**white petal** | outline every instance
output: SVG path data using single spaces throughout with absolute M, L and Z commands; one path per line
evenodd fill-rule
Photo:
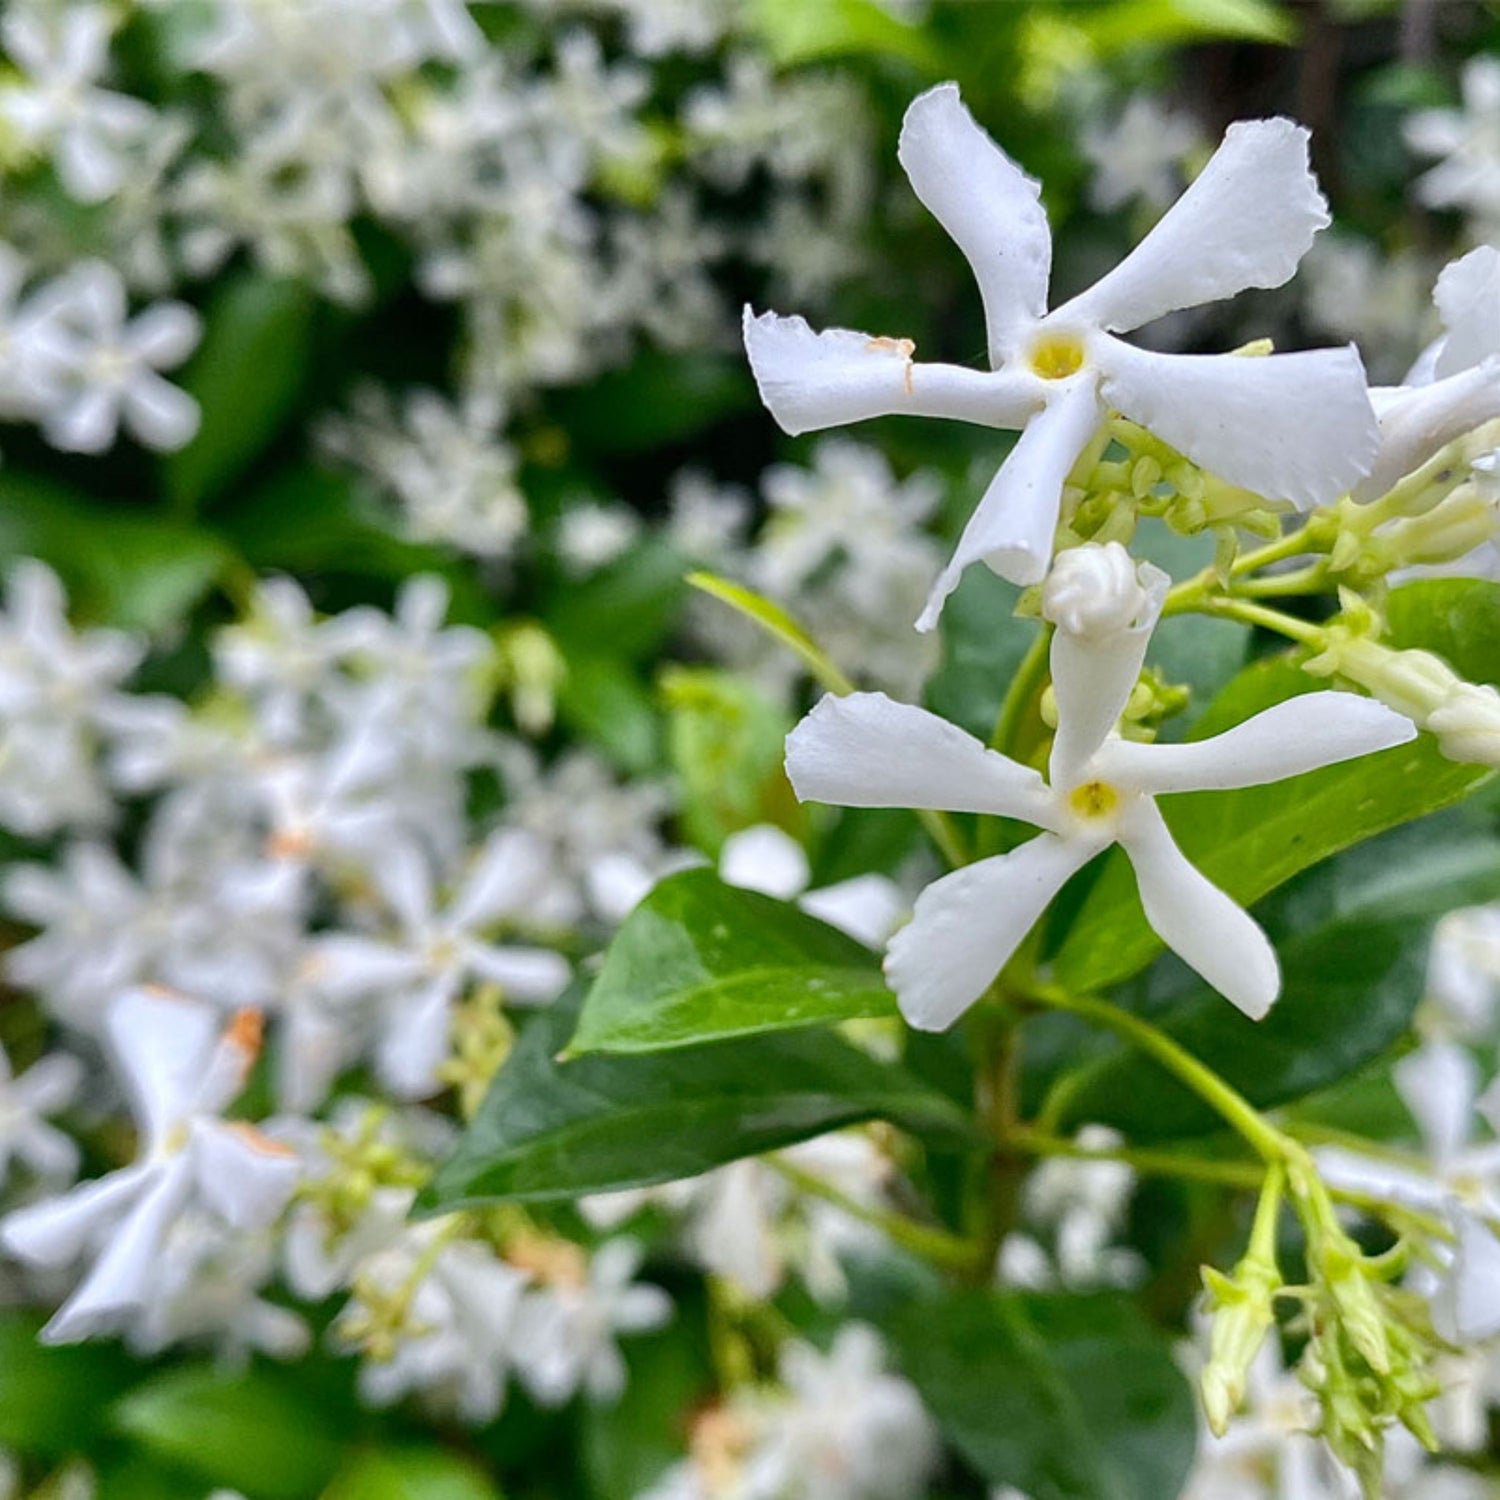
M 881 693 L 856 693 L 841 697 L 827 694 L 787 737 L 786 771 L 799 800 L 862 807 L 892 807 L 992 813 L 1034 822 L 1049 816 L 1050 797 L 1039 774 L 990 749 L 953 724 L 919 707 L 896 702 Z
M 117 401 L 112 393 L 99 389 L 83 389 L 71 394 L 62 405 L 51 410 L 43 418 L 41 424 L 48 443 L 62 451 L 94 454 L 103 452 L 111 446 L 117 433 L 119 414 Z
M 1019 428 L 1038 404 L 1037 381 L 1028 375 L 978 371 L 952 365 L 915 363 L 909 343 L 844 329 L 813 330 L 802 317 L 782 317 L 770 311 L 756 316 L 747 305 L 744 314 L 744 342 L 762 399 L 781 428 L 792 435 L 884 415 L 936 416 L 1001 428 Z
M 1119 836 L 1133 865 L 1146 918 L 1161 939 L 1210 984 L 1253 1020 L 1264 1018 L 1280 992 L 1280 972 L 1276 954 L 1261 928 L 1243 909 L 1192 866 L 1178 848 L 1153 802 L 1139 802 Z
M 929 886 L 916 901 L 912 921 L 892 937 L 883 967 L 908 1024 L 923 1031 L 944 1031 L 983 994 L 1062 885 L 1103 846 L 1099 842 L 1078 838 L 1064 839 L 1045 833 L 1009 853 L 960 868 Z
M 966 566 L 980 559 L 1001 577 L 1023 586 L 1041 582 L 1051 561 L 1064 481 L 1103 415 L 1098 395 L 1090 376 L 1076 377 L 1027 422 L 1015 446 L 985 492 L 963 532 L 951 560 L 934 585 L 916 628 L 925 632 L 935 627 L 946 598 L 956 589 Z
M 418 993 L 404 996 L 394 1004 L 377 1051 L 377 1067 L 382 1080 L 397 1098 L 409 1099 L 425 1097 L 438 1090 L 437 1068 L 448 1052 L 453 985 L 439 980 Z
M 1485 1224 L 1469 1213 L 1457 1209 L 1451 1216 L 1458 1234 L 1458 1243 L 1443 1296 L 1453 1327 L 1441 1331 L 1467 1346 L 1500 1334 L 1500 1242 Z
M 304 972 L 307 983 L 318 992 L 336 1001 L 371 995 L 413 982 L 424 972 L 425 964 L 421 955 L 405 948 L 356 934 L 329 933 L 316 936 L 309 944 Z
M 898 157 L 918 197 L 963 251 L 977 280 L 984 305 L 991 363 L 998 366 L 1015 333 L 1045 315 L 1051 256 L 1050 229 L 1040 199 L 1040 184 L 1023 173 L 982 129 L 962 103 L 957 85 L 945 82 L 921 95 L 907 108 L 899 140 Z
M 1049 767 L 1051 785 L 1062 792 L 1078 784 L 1087 766 L 1116 725 L 1137 682 L 1149 642 L 1171 582 L 1167 575 L 1153 565 L 1141 564 L 1136 572 L 1145 595 L 1141 611 L 1131 625 L 1103 638 L 1083 638 L 1061 629 L 1055 631 L 1049 654 L 1058 721 Z
M 36 1176 L 53 1183 L 71 1181 L 78 1171 L 80 1151 L 76 1141 L 55 1127 L 42 1121 L 32 1121 L 22 1126 L 13 1138 L 13 1152 Z
M 162 1247 L 168 1233 L 182 1209 L 191 1187 L 185 1158 L 180 1157 L 156 1175 L 149 1189 L 135 1204 L 82 1284 L 38 1335 L 42 1342 L 52 1344 L 77 1342 L 114 1328 L 123 1315 L 145 1304 L 160 1264 Z
M 124 411 L 127 424 L 132 434 L 153 451 L 172 452 L 185 446 L 197 432 L 202 416 L 197 400 L 176 386 L 149 371 L 141 371 L 134 376 L 124 393 Z
M 1325 202 L 1308 164 L 1308 130 L 1288 120 L 1278 119 L 1234 123 L 1204 170 L 1125 261 L 1057 314 L 1114 331 L 1128 331 L 1172 311 L 1228 298 L 1247 288 L 1274 288 L 1288 281 L 1319 230 L 1330 223 Z
M 1433 374 L 1437 379 L 1456 374 L 1500 353 L 1500 250 L 1493 246 L 1481 246 L 1446 267 L 1437 280 L 1433 299 L 1447 332 L 1435 359 Z
M 1106 372 L 1101 391 L 1108 403 L 1221 478 L 1271 499 L 1285 499 L 1304 507 L 1330 502 L 1351 488 L 1369 469 L 1379 445 L 1378 427 L 1366 390 L 1363 367 L 1354 347 L 1269 356 L 1159 354 L 1109 340 L 1099 355 Z
M 119 1170 L 95 1181 L 80 1184 L 67 1193 L 16 1209 L 0 1222 L 0 1243 L 13 1256 L 38 1267 L 62 1267 L 77 1259 L 89 1245 L 101 1239 L 107 1227 L 123 1216 L 149 1185 L 152 1176 L 147 1168 L 135 1167 Z
M 1353 491 L 1354 499 L 1364 501 L 1379 497 L 1450 442 L 1500 415 L 1500 357 L 1493 357 L 1479 365 L 1421 387 L 1371 392 L 1380 415 L 1378 452 L 1366 476 Z
M 250 1126 L 239 1122 L 200 1122 L 193 1131 L 191 1150 L 198 1189 L 208 1207 L 232 1227 L 244 1230 L 262 1228 L 273 1222 L 285 1207 L 300 1175 L 300 1162 L 293 1151 Z
M 537 835 L 522 829 L 504 828 L 490 836 L 469 869 L 458 894 L 446 913 L 446 925 L 463 932 L 522 911 L 548 866 L 547 852 Z
M 507 1001 L 518 1004 L 534 1004 L 551 1002 L 566 988 L 572 977 L 571 969 L 566 959 L 554 950 L 532 947 L 473 944 L 466 951 L 467 968 L 478 978 L 500 986 Z
M 196 1000 L 167 990 L 141 987 L 125 992 L 110 1008 L 105 1025 L 110 1051 L 131 1099 L 132 1110 L 151 1147 L 156 1145 L 191 1108 L 220 1036 L 220 1018 L 212 1008 Z
M 424 931 L 432 919 L 434 901 L 433 874 L 428 857 L 415 843 L 408 840 L 400 842 L 384 850 L 378 866 L 373 873 L 382 895 L 407 931 L 414 934 Z
M 790 900 L 805 891 L 810 879 L 810 866 L 803 845 L 775 825 L 763 824 L 738 831 L 725 840 L 719 857 L 719 876 L 727 884 L 761 893 L 783 900 Z
M 1455 1158 L 1469 1140 L 1473 1132 L 1475 1105 L 1481 1082 L 1480 1066 L 1466 1049 L 1451 1041 L 1431 1040 L 1397 1062 L 1393 1070 L 1394 1085 L 1419 1128 L 1427 1154 L 1438 1169 Z
M 895 882 L 882 875 L 869 873 L 806 893 L 798 903 L 803 910 L 872 948 L 882 947 L 909 910 L 910 902 Z
M 186 304 L 169 302 L 155 305 L 142 312 L 127 326 L 125 343 L 132 353 L 157 369 L 168 369 L 180 364 L 195 348 L 201 334 L 202 323 L 198 314 Z
M 1178 744 L 1144 744 L 1122 741 L 1110 745 L 1101 775 L 1133 790 L 1149 793 L 1238 788 L 1269 783 L 1411 741 L 1418 733 L 1410 719 L 1373 700 L 1348 692 L 1320 691 L 1291 698 L 1210 739 Z

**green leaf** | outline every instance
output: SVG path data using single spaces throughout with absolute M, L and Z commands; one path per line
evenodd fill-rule
M 661 673 L 660 688 L 667 715 L 667 749 L 682 788 L 682 818 L 690 840 L 714 855 L 730 834 L 769 819 L 791 800 L 782 770 L 786 735 L 792 726 L 786 712 L 738 675 L 716 669 L 669 666 Z
M 1461 799 L 1487 777 L 1486 768 L 1456 764 L 1442 756 L 1434 740 L 1425 735 L 1410 744 L 1272 784 L 1235 791 L 1212 791 L 1162 797 L 1160 807 L 1183 853 L 1201 872 L 1242 905 L 1249 905 L 1299 871 L 1336 852 Z M 1144 919 L 1129 862 L 1118 848 L 1111 852 L 1053 960 L 1054 977 L 1073 990 L 1096 989 L 1136 974 L 1163 947 Z M 1236 677 L 1193 728 L 1192 740 L 1218 733 L 1279 701 L 1324 687 L 1285 656 L 1257 662 Z
M 1386 834 L 1305 873 L 1276 892 L 1257 912 L 1279 950 L 1284 976 L 1284 992 L 1266 1020 L 1252 1023 L 1207 986 L 1195 983 L 1187 995 L 1171 999 L 1154 1021 L 1258 1107 L 1266 1108 L 1296 1100 L 1348 1077 L 1387 1050 L 1407 1029 L 1423 988 L 1427 927 L 1455 906 L 1500 899 L 1500 840 L 1494 828 L 1460 808 Z M 1063 1128 L 1091 1121 L 1116 1126 L 1136 1141 L 1202 1134 L 1217 1127 L 1220 1117 L 1140 1053 L 1119 1047 L 1066 1079 Z
M 1421 580 L 1393 589 L 1386 602 L 1387 642 L 1400 646 L 1418 646 L 1442 656 L 1460 675 L 1473 682 L 1500 684 L 1500 582 L 1456 577 Z
M 263 1500 L 301 1500 L 320 1491 L 338 1467 L 342 1447 L 334 1425 L 287 1376 L 258 1366 L 239 1374 L 204 1367 L 175 1368 L 148 1381 L 111 1408 L 113 1425 L 156 1458 L 199 1474 L 205 1483 L 242 1490 Z
M 0 1446 L 23 1455 L 58 1457 L 89 1448 L 103 1426 L 103 1415 L 109 1403 L 139 1377 L 140 1367 L 117 1347 L 106 1344 L 60 1347 L 45 1346 L 36 1341 L 41 1319 L 13 1313 L 0 1320 Z
M 653 535 L 586 580 L 561 583 L 539 611 L 544 624 L 568 654 L 606 651 L 631 660 L 644 660 L 654 655 L 674 629 L 686 590 L 683 557 L 665 539 Z
M 528 1026 L 452 1156 L 440 1166 L 418 1200 L 418 1212 L 430 1213 L 502 1201 L 553 1201 L 694 1176 L 727 1162 L 773 1150 L 870 1118 L 888 1118 L 911 1129 L 967 1138 L 967 1119 L 953 1103 L 899 1067 L 874 1060 L 826 1032 L 794 1033 L 716 1043 L 639 1056 L 592 1055 L 562 1064 L 557 1057 L 577 1023 L 579 995 L 553 1004 Z
M 675 874 L 657 885 L 623 923 L 606 953 L 603 967 L 589 992 L 568 1053 L 654 1051 L 737 1037 L 898 1013 L 873 955 L 857 942 L 787 903 L 726 885 L 705 868 Z
M 704 353 L 670 354 L 646 349 L 626 368 L 606 373 L 584 387 L 555 394 L 553 408 L 570 441 L 592 454 L 640 453 L 693 439 L 735 413 L 753 408 L 757 401 L 754 383 L 743 358 Z
M 321 1500 L 499 1500 L 500 1490 L 472 1461 L 443 1447 L 431 1446 L 374 1450 L 361 1453 L 345 1466 L 323 1493 Z
M 0 469 L 0 557 L 37 557 L 54 568 L 63 579 L 79 612 L 89 618 L 125 628 L 157 633 L 178 623 L 195 607 L 231 563 L 233 552 L 213 533 L 128 506 L 102 504 L 51 480 Z
M 754 0 L 750 21 L 778 66 L 787 67 L 825 58 L 861 54 L 902 59 L 930 72 L 940 66 L 935 48 L 924 30 L 885 11 L 873 0 L 820 0 L 814 5 L 802 0 Z
M 568 657 L 565 677 L 558 694 L 557 707 L 561 719 L 571 729 L 594 742 L 625 771 L 642 776 L 656 767 L 661 749 L 660 720 L 650 693 L 640 680 L 633 665 L 611 654 L 583 654 L 575 652 Z
M 964 1291 L 906 1304 L 890 1326 L 900 1364 L 953 1444 L 989 1484 L 1014 1486 L 1033 1500 L 1164 1500 L 1179 1493 L 1195 1453 L 1197 1426 L 1192 1395 L 1166 1339 L 1147 1324 L 1129 1300 L 1117 1294 L 1026 1296 L 990 1291 Z
M 1216 39 L 1235 39 L 1278 45 L 1293 45 L 1297 39 L 1300 27 L 1284 8 L 1270 0 L 1119 0 L 1083 13 L 1077 23 L 1101 58 L 1152 45 L 1172 45 Z
M 204 339 L 177 382 L 199 401 L 203 415 L 198 433 L 187 446 L 162 460 L 166 490 L 179 512 L 191 512 L 223 490 L 266 448 L 296 407 L 310 362 L 314 294 L 302 283 L 246 273 L 226 280 L 207 312 Z

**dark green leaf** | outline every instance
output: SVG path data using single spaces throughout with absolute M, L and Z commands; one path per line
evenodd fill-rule
M 870 1058 L 828 1033 L 794 1033 L 717 1043 L 640 1056 L 592 1055 L 561 1064 L 556 1057 L 577 1024 L 579 996 L 556 1002 L 527 1028 L 453 1155 L 441 1165 L 419 1199 L 418 1210 L 429 1213 L 499 1201 L 549 1201 L 690 1177 L 729 1161 L 770 1151 L 865 1119 L 886 1118 L 913 1129 L 963 1137 L 968 1125 L 959 1108 L 899 1067 Z
M 895 1016 L 896 1008 L 873 955 L 859 943 L 792 906 L 760 894 L 727 886 L 706 868 L 681 872 L 658 884 L 624 922 L 607 951 L 602 970 L 588 994 L 569 1052 L 646 1052 L 754 1034 L 827 1024 L 860 1017 Z
M 1442 656 L 1461 676 L 1478 683 L 1500 683 L 1500 583 L 1487 580 L 1454 577 L 1423 580 L 1404 585 L 1391 591 L 1386 603 L 1387 639 L 1392 645 L 1421 647 Z
M 1500 840 L 1493 829 L 1455 809 L 1360 845 L 1285 885 L 1256 910 L 1280 952 L 1284 975 L 1284 993 L 1264 1022 L 1250 1022 L 1207 986 L 1197 985 L 1154 1018 L 1162 1028 L 1261 1108 L 1297 1099 L 1344 1079 L 1388 1049 L 1405 1031 L 1424 984 L 1426 926 L 1452 907 L 1500 898 Z M 1219 1120 L 1202 1102 L 1138 1052 L 1121 1048 L 1086 1066 L 1066 1082 L 1064 1125 L 1099 1122 L 1117 1126 L 1136 1140 L 1189 1135 L 1212 1129 Z
M 322 1500 L 499 1500 L 500 1490 L 472 1461 L 439 1446 L 371 1450 L 360 1454 L 347 1464 L 323 1493 Z
M 651 537 L 588 579 L 560 585 L 539 611 L 545 625 L 569 653 L 603 651 L 637 661 L 654 655 L 673 630 L 686 592 L 685 564 L 681 555 L 661 537 Z
M 200 402 L 203 417 L 198 434 L 186 447 L 162 460 L 167 492 L 180 511 L 192 510 L 227 486 L 273 439 L 296 405 L 308 369 L 314 299 L 312 292 L 299 282 L 246 274 L 225 282 L 207 313 L 205 333 L 199 348 L 177 382 Z
M 41 1319 L 13 1314 L 0 1321 L 0 1444 L 18 1454 L 53 1458 L 88 1448 L 101 1428 L 107 1404 L 139 1377 L 140 1368 L 117 1347 L 106 1344 L 65 1347 L 46 1347 L 36 1341 Z
M 652 698 L 631 664 L 611 655 L 573 653 L 567 660 L 567 672 L 558 696 L 558 713 L 565 724 L 596 744 L 624 770 L 637 776 L 655 768 L 660 754 L 660 722 Z
M 890 1325 L 900 1364 L 955 1447 L 990 1484 L 1013 1486 L 1034 1500 L 1168 1500 L 1179 1493 L 1195 1453 L 1197 1429 L 1193 1398 L 1166 1339 L 1148 1325 L 1128 1300 L 1115 1294 L 1027 1296 L 988 1291 L 965 1291 L 907 1305 Z
M 324 1488 L 339 1464 L 341 1444 L 331 1418 L 321 1419 L 317 1408 L 284 1374 L 258 1367 L 240 1374 L 202 1367 L 175 1368 L 154 1378 L 118 1402 L 112 1409 L 113 1425 L 155 1457 L 198 1474 L 206 1484 L 237 1488 L 264 1500 L 303 1500 Z

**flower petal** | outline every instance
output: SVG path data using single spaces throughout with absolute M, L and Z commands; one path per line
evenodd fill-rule
M 1361 502 L 1379 497 L 1450 442 L 1500 414 L 1500 355 L 1475 366 L 1427 385 L 1371 392 L 1379 414 L 1379 446 L 1371 468 L 1351 493 Z
M 1436 354 L 1433 375 L 1444 379 L 1500 354 L 1500 249 L 1484 244 L 1446 267 L 1439 276 L 1432 296 L 1447 333 Z
M 1144 799 L 1133 810 L 1118 836 L 1133 865 L 1148 923 L 1175 953 L 1251 1019 L 1263 1019 L 1280 992 L 1280 974 L 1277 956 L 1262 929 L 1242 908 L 1191 865 L 1175 843 L 1155 804 Z
M 556 998 L 567 986 L 572 976 L 571 968 L 564 956 L 553 950 L 535 947 L 473 943 L 465 947 L 465 959 L 468 970 L 476 977 L 500 987 L 507 1002 L 515 1004 L 545 1004 Z
M 1015 446 L 985 492 L 963 532 L 952 557 L 934 585 L 916 628 L 925 632 L 935 627 L 946 598 L 955 590 L 967 565 L 982 560 L 998 575 L 1024 587 L 1041 581 L 1051 561 L 1064 481 L 1103 415 L 1093 379 L 1082 375 L 1069 382 L 1025 426 Z
M 431 1095 L 439 1086 L 437 1072 L 450 1044 L 450 1018 L 455 986 L 447 976 L 430 983 L 419 991 L 394 997 L 376 1053 L 376 1067 L 382 1082 L 399 1099 L 413 1099 Z
M 1045 316 L 1051 257 L 1051 233 L 1040 199 L 1040 184 L 1023 173 L 983 130 L 962 103 L 957 84 L 945 83 L 922 94 L 906 109 L 897 154 L 917 196 L 964 252 L 979 285 L 985 312 L 991 363 L 998 366 L 1014 333 Z
M 845 696 L 826 695 L 787 737 L 786 772 L 799 799 L 855 807 L 895 807 L 999 814 L 1033 822 L 1049 817 L 1050 797 L 1039 774 L 984 746 L 979 740 L 942 718 L 916 706 L 895 702 L 882 693 L 856 693 Z
M 105 1023 L 111 1055 L 130 1095 L 132 1110 L 150 1145 L 155 1145 L 193 1106 L 202 1077 L 219 1039 L 221 1020 L 208 1005 L 164 989 L 140 987 L 128 991 L 112 1004 Z
M 1478 1217 L 1455 1206 L 1449 1215 L 1457 1234 L 1457 1244 L 1452 1264 L 1438 1298 L 1439 1333 L 1465 1346 L 1482 1342 L 1500 1332 L 1500 1241 Z
M 300 1164 L 295 1152 L 252 1127 L 238 1122 L 200 1121 L 193 1130 L 191 1148 L 197 1187 L 204 1203 L 226 1223 L 237 1229 L 261 1229 L 275 1220 L 289 1200 L 300 1175 Z
M 1132 790 L 1148 793 L 1240 788 L 1273 782 L 1411 741 L 1418 733 L 1411 720 L 1374 700 L 1349 692 L 1323 691 L 1301 695 L 1271 707 L 1223 733 L 1204 740 L 1177 744 L 1145 744 L 1123 741 L 1109 745 L 1103 776 Z
M 1479 1065 L 1466 1049 L 1450 1041 L 1432 1040 L 1401 1059 L 1393 1067 L 1393 1080 L 1400 1096 L 1420 1129 L 1425 1152 L 1439 1170 L 1454 1160 L 1472 1135 L 1481 1080 Z
M 123 396 L 125 418 L 131 431 L 146 447 L 158 452 L 172 452 L 186 445 L 196 433 L 201 421 L 201 410 L 195 398 L 151 371 L 140 371 L 132 379 Z
M 1303 507 L 1327 503 L 1347 491 L 1368 471 L 1378 449 L 1378 427 L 1366 390 L 1363 367 L 1354 347 L 1267 356 L 1160 354 L 1110 339 L 1101 351 L 1103 397 L 1115 408 L 1223 479 L 1271 499 L 1287 499 Z
M 128 1212 L 132 1203 L 150 1187 L 151 1169 L 134 1165 L 111 1173 L 102 1178 L 81 1184 L 63 1194 L 29 1204 L 8 1214 L 0 1224 L 0 1243 L 7 1252 L 30 1265 L 59 1269 L 78 1258 L 86 1247 L 102 1238 L 106 1229 Z
M 1130 626 L 1103 638 L 1084 638 L 1059 628 L 1052 638 L 1050 662 L 1058 720 L 1048 773 L 1053 787 L 1064 792 L 1077 784 L 1088 765 L 1116 725 L 1137 682 L 1152 633 L 1160 613 L 1171 579 L 1154 565 L 1142 564 L 1136 573 L 1146 596 L 1140 612 Z
M 759 824 L 731 834 L 724 842 L 719 857 L 719 876 L 723 883 L 790 901 L 807 890 L 811 873 L 807 855 L 801 844 L 780 828 L 771 824 Z
M 525 829 L 503 827 L 490 836 L 477 854 L 445 916 L 445 926 L 461 932 L 488 924 L 522 911 L 550 866 L 547 851 L 538 836 Z
M 1287 119 L 1275 119 L 1234 123 L 1204 170 L 1126 259 L 1057 314 L 1117 332 L 1132 330 L 1169 312 L 1227 298 L 1247 288 L 1274 288 L 1288 281 L 1319 230 L 1330 224 L 1327 207 L 1308 163 L 1308 130 Z
M 792 435 L 889 414 L 950 418 L 998 428 L 1020 428 L 1038 404 L 1038 381 L 1026 374 L 977 371 L 953 365 L 914 363 L 910 343 L 845 329 L 813 330 L 802 317 L 783 317 L 769 311 L 756 316 L 747 305 L 744 314 L 744 342 L 762 400 L 782 429 Z
M 907 1023 L 923 1031 L 947 1030 L 985 991 L 1062 885 L 1103 846 L 1100 841 L 1043 834 L 1006 854 L 965 866 L 930 885 L 916 901 L 912 921 L 892 937 L 883 967 Z

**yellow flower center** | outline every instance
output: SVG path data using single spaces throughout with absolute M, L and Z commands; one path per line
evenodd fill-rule
M 1120 798 L 1115 788 L 1104 782 L 1095 780 L 1079 785 L 1069 794 L 1069 804 L 1074 813 L 1085 819 L 1101 818 L 1113 812 L 1118 805 Z
M 1085 348 L 1081 339 L 1073 334 L 1054 333 L 1044 335 L 1035 342 L 1030 352 L 1030 365 L 1035 374 L 1046 380 L 1059 380 L 1073 375 L 1082 367 L 1085 359 Z

